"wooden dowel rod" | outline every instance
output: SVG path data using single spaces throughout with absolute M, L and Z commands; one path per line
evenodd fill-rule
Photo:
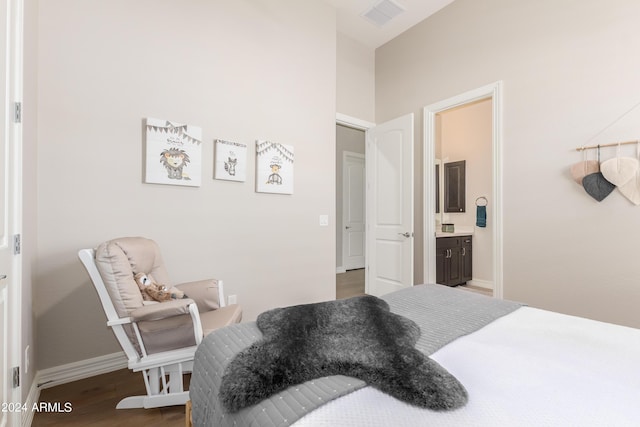
M 605 147 L 609 147 L 621 145 L 635 144 L 640 142 L 637 140 L 633 140 L 635 141 L 628 141 L 617 143 L 612 143 L 596 145 L 586 146 L 576 148 L 576 151 L 582 151 L 588 149 L 593 149 Z

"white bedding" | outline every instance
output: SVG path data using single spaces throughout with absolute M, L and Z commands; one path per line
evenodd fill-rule
M 295 422 L 294 427 L 361 427 L 384 426 L 405 427 L 438 426 L 507 427 L 536 426 L 616 426 L 640 426 L 640 330 L 585 319 L 527 307 L 523 307 L 495 321 L 476 332 L 451 343 L 430 356 L 460 380 L 469 392 L 469 403 L 458 411 L 440 413 L 413 407 L 369 387 L 364 388 L 326 404 Z

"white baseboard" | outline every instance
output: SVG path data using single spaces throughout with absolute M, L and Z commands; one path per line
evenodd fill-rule
M 467 282 L 468 285 L 474 286 L 486 289 L 493 290 L 494 286 L 493 282 L 484 280 L 474 279 L 472 280 Z
M 121 369 L 128 368 L 128 363 L 123 351 L 80 361 L 41 370 L 36 375 L 38 389 L 46 389 L 58 385 L 106 373 Z
M 336 268 L 336 274 L 346 273 L 346 269 L 342 266 L 340 266 Z

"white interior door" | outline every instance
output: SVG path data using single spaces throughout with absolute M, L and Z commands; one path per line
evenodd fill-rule
M 413 127 L 413 113 L 370 128 L 366 133 L 366 142 L 367 186 L 366 190 L 367 210 L 366 256 L 367 260 L 366 293 L 378 296 L 413 285 L 413 212 L 414 208 L 413 197 Z
M 14 249 L 14 237 L 19 233 L 21 216 L 20 212 L 21 198 L 21 125 L 16 121 L 14 109 L 15 102 L 21 98 L 21 60 L 22 2 L 18 0 L 8 0 L 0 6 L 0 20 L 10 25 L 0 32 L 0 123 L 0 232 L 0 309 L 0 400 L 3 404 L 21 403 L 20 387 L 13 383 L 13 368 L 20 366 L 20 341 L 21 337 L 20 312 L 20 258 Z M 0 427 L 20 424 L 20 411 L 12 411 L 10 406 L 3 407 L 0 416 Z
M 342 265 L 347 270 L 364 268 L 365 264 L 365 225 L 366 221 L 365 198 L 365 156 L 358 153 L 348 152 L 344 152 L 343 161 L 343 238 L 343 260 Z

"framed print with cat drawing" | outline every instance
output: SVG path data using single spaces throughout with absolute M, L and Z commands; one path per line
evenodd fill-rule
M 247 146 L 244 144 L 218 139 L 215 142 L 215 171 L 214 178 L 222 180 L 238 181 L 242 182 L 246 180 L 247 160 Z

